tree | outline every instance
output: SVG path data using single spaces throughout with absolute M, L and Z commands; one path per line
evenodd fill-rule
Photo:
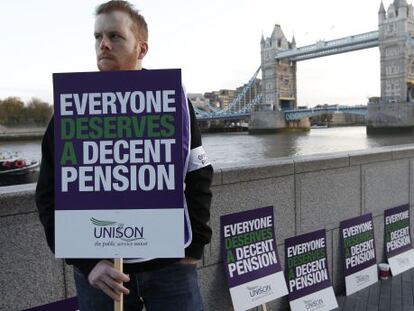
M 47 103 L 37 98 L 32 98 L 27 104 L 25 108 L 25 113 L 27 122 L 32 123 L 39 125 L 46 125 L 49 121 L 53 113 L 53 107 Z
M 9 97 L 3 100 L 0 100 L 0 123 L 7 126 L 38 125 L 47 125 L 53 113 L 53 107 L 47 103 L 37 98 L 33 98 L 27 102 L 26 106 L 21 99 L 17 97 Z
M 24 119 L 24 104 L 19 97 L 8 97 L 0 102 L 0 123 L 4 124 L 5 125 L 16 125 L 21 123 Z

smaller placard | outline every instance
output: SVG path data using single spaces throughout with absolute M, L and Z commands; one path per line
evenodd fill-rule
M 316 310 L 325 311 L 332 310 L 338 306 L 334 292 L 330 282 L 326 252 L 326 238 L 325 229 L 290 238 L 285 240 L 285 263 L 286 269 L 285 271 L 289 289 L 289 303 L 292 311 L 304 311 L 302 310 L 312 311 Z
M 376 260 L 376 256 L 374 236 L 374 229 L 372 217 L 372 214 L 368 214 L 343 221 L 340 224 L 342 242 L 344 253 L 344 270 L 346 290 L 346 294 L 347 296 L 352 294 L 377 282 L 378 280 L 378 274 Z
M 78 302 L 77 297 L 72 297 L 74 298 L 71 298 L 52 303 L 32 308 L 24 310 L 25 311 L 57 311 L 55 310 L 64 311 L 79 311 Z
M 384 216 L 385 248 L 388 261 L 393 276 L 397 275 L 405 271 L 414 267 L 414 251 L 411 244 L 410 227 L 410 220 L 409 203 L 395 208 L 388 209 L 384 211 Z
M 274 230 L 273 206 L 253 210 L 221 216 L 221 243 L 222 253 L 226 276 L 229 287 L 232 300 L 235 311 L 247 310 L 288 294 L 285 280 L 277 252 L 276 241 Z

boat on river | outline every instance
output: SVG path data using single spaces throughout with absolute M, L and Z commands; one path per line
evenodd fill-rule
M 0 186 L 10 185 L 24 183 L 25 179 L 32 183 L 33 175 L 37 174 L 38 169 L 39 165 L 39 161 L 27 159 L 20 155 L 16 153 L 0 153 Z

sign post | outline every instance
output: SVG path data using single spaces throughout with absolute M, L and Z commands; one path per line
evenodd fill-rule
M 385 245 L 387 259 L 393 276 L 395 276 L 405 271 L 414 267 L 414 251 L 411 244 L 410 227 L 410 223 L 409 204 L 404 205 L 389 209 L 384 211 Z
M 123 293 L 121 293 L 120 301 L 114 301 L 114 311 L 123 311 Z M 114 260 L 114 268 L 121 272 L 123 272 L 123 259 L 121 258 L 117 258 L 115 259 Z
M 330 282 L 328 268 L 326 253 L 326 242 L 325 229 L 313 232 L 294 237 L 289 238 L 285 240 L 285 253 L 286 277 L 288 281 L 289 291 L 289 303 L 292 311 L 312 310 L 330 310 L 334 309 L 338 306 L 334 292 Z
M 189 138 L 184 136 L 187 114 L 187 105 L 181 84 L 181 70 L 161 70 L 72 73 L 53 74 L 55 111 L 54 121 L 55 153 L 55 253 L 57 258 L 184 258 L 184 248 L 191 238 L 188 219 L 185 209 L 183 185 L 186 156 L 183 150 L 188 150 Z M 115 260 L 115 268 L 122 269 L 122 260 Z
M 273 206 L 253 210 L 221 216 L 221 239 L 222 253 L 227 281 L 229 286 L 234 308 L 237 311 L 247 310 L 261 305 L 263 310 L 267 310 L 265 303 L 288 294 L 285 280 L 278 256 L 276 245 L 276 238 L 274 232 L 274 227 Z
M 378 280 L 378 275 L 376 259 L 373 222 L 372 218 L 372 214 L 367 214 L 362 216 L 357 217 L 343 221 L 340 224 L 342 243 L 344 251 L 344 268 L 346 291 L 347 296 L 352 294 L 377 282 Z

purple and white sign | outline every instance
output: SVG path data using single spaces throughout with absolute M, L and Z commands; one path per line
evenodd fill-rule
M 185 161 L 183 130 L 187 104 L 183 97 L 180 70 L 142 70 L 138 71 L 67 73 L 53 74 L 55 111 L 54 117 L 55 153 L 55 191 L 56 257 L 71 258 L 125 258 L 184 257 L 184 200 L 183 185 Z
M 253 210 L 221 216 L 221 243 L 223 259 L 227 281 L 229 286 L 234 308 L 236 311 L 249 309 L 258 306 L 287 294 L 287 289 L 285 280 L 277 252 L 276 241 L 274 230 L 273 206 Z
M 378 280 L 378 275 L 376 259 L 373 222 L 371 214 L 367 214 L 340 222 L 341 235 L 344 252 L 344 270 L 346 289 L 346 295 L 350 295 L 377 282 Z
M 79 311 L 77 297 L 67 299 L 63 300 L 57 302 L 44 305 L 24 310 L 25 311 L 57 311 L 55 310 L 64 311 Z
M 338 306 L 334 292 L 330 282 L 328 268 L 326 253 L 326 238 L 325 229 L 289 238 L 285 240 L 285 263 L 286 269 L 285 271 L 289 289 L 289 303 L 292 311 L 307 310 L 311 311 L 318 310 L 332 310 Z
M 386 254 L 391 271 L 394 276 L 414 267 L 414 251 L 411 244 L 410 227 L 410 218 L 409 203 L 395 208 L 388 209 L 384 211 L 384 218 L 385 246 Z

